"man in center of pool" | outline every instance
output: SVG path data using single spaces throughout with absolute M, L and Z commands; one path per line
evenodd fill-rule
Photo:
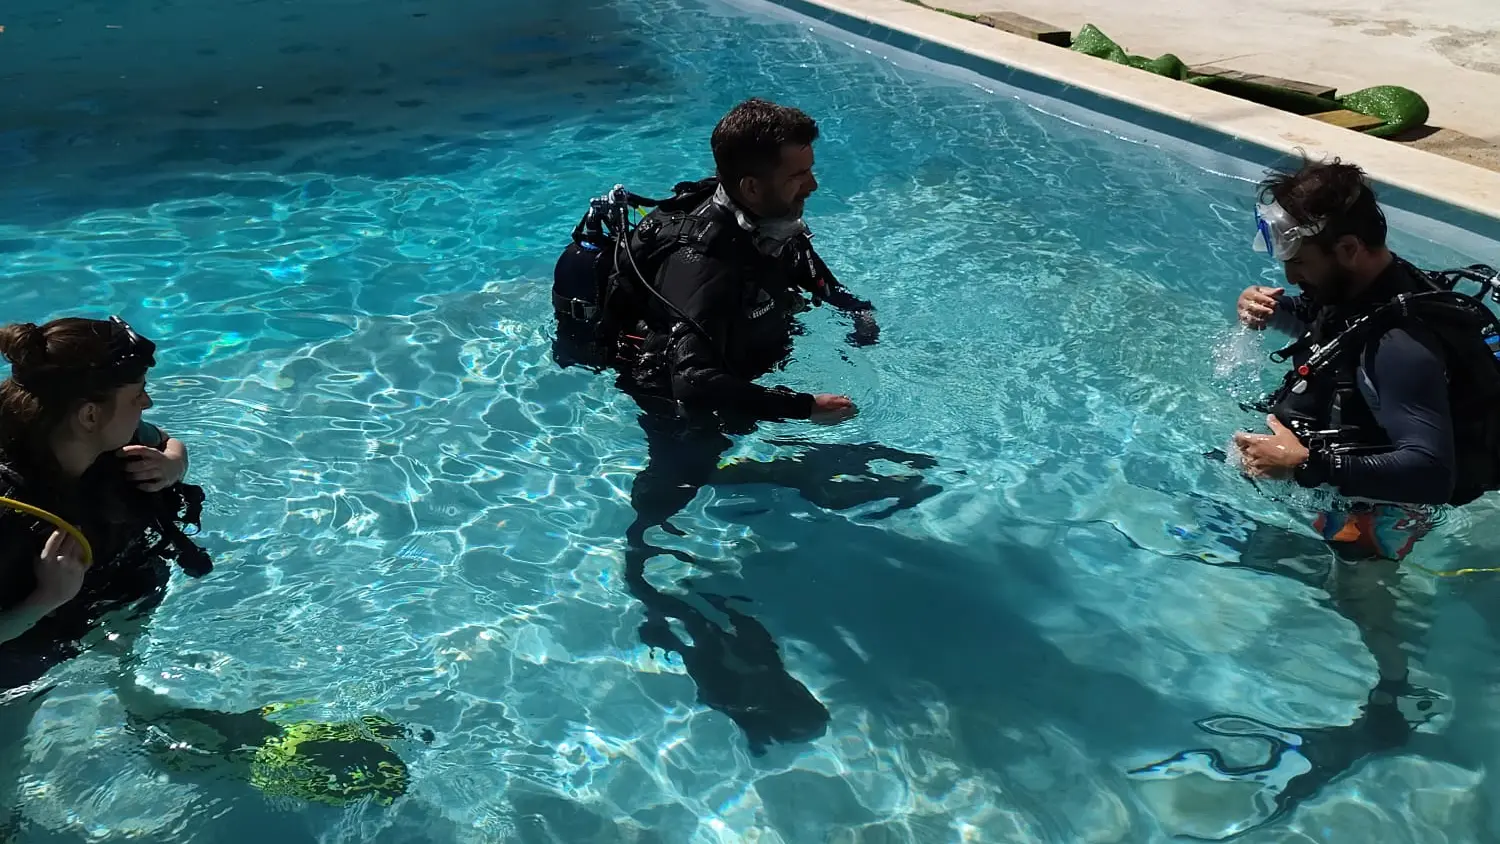
M 795 318 L 809 307 L 808 295 L 854 314 L 856 343 L 874 342 L 872 305 L 851 295 L 837 282 L 812 247 L 802 215 L 805 201 L 817 188 L 812 145 L 820 133 L 815 120 L 798 110 L 753 98 L 736 106 L 714 127 L 711 142 L 717 177 L 694 183 L 681 197 L 695 207 L 652 281 L 661 297 L 634 336 L 642 338 L 632 365 L 622 369 L 622 384 L 646 410 L 641 421 L 649 443 L 650 462 L 636 478 L 632 498 L 638 517 L 635 531 L 662 524 L 686 505 L 709 478 L 730 442 L 725 434 L 751 432 L 759 420 L 804 419 L 832 425 L 852 417 L 857 410 L 848 396 L 832 393 L 813 394 L 757 384 L 755 380 L 784 365 L 798 329 Z M 632 235 L 632 254 L 652 248 L 640 241 L 661 237 L 665 226 L 649 215 Z
M 629 533 L 634 541 L 682 510 L 714 475 L 733 434 L 749 434 L 764 420 L 807 420 L 831 425 L 851 418 L 857 409 L 845 394 L 801 392 L 755 382 L 786 364 L 802 312 L 826 302 L 853 318 L 852 344 L 874 344 L 878 334 L 871 304 L 846 291 L 812 247 L 810 231 L 801 218 L 806 200 L 816 191 L 813 146 L 820 133 L 817 122 L 800 110 L 752 97 L 724 114 L 710 135 L 715 176 L 675 186 L 674 194 L 632 228 L 619 219 L 606 221 L 615 230 L 605 235 L 595 218 L 585 217 L 559 264 L 553 295 L 560 340 L 583 337 L 599 363 L 619 371 L 618 384 L 638 401 L 650 456 L 631 489 L 637 517 Z M 609 213 L 623 214 L 623 198 Z
M 655 203 L 619 189 L 593 203 L 558 262 L 553 294 L 558 333 L 554 353 L 560 364 L 587 361 L 619 372 L 618 384 L 638 402 L 649 454 L 630 491 L 635 517 L 626 534 L 625 584 L 646 611 L 640 634 L 647 646 L 679 653 L 703 703 L 732 717 L 756 751 L 772 743 L 808 741 L 824 734 L 830 716 L 825 706 L 786 669 L 770 632 L 752 617 L 729 606 L 730 597 L 699 589 L 685 598 L 661 590 L 645 577 L 646 561 L 663 550 L 647 543 L 652 526 L 678 533 L 669 523 L 707 484 L 769 483 L 799 490 L 809 501 L 833 509 L 895 498 L 888 512 L 911 506 L 939 491 L 919 475 L 883 476 L 870 469 L 877 459 L 928 469 L 933 459 L 869 443 L 802 445 L 797 457 L 718 466 L 734 435 L 750 434 L 766 420 L 804 420 L 834 425 L 855 415 L 854 403 L 844 394 L 801 392 L 755 382 L 784 365 L 799 329 L 798 314 L 826 302 L 852 319 L 851 344 L 874 344 L 878 334 L 871 304 L 845 290 L 813 248 L 802 214 L 805 202 L 817 189 L 812 146 L 820 134 L 816 120 L 796 109 L 753 98 L 740 103 L 721 118 L 710 136 L 715 176 L 676 185 L 671 198 Z M 656 208 L 633 227 L 627 222 L 630 207 L 653 204 Z M 729 629 L 711 618 L 729 617 Z

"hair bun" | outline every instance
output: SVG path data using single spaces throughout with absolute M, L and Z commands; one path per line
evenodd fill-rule
M 0 352 L 12 365 L 13 369 L 34 369 L 44 365 L 48 356 L 46 335 L 41 327 L 33 323 L 16 323 L 0 327 Z

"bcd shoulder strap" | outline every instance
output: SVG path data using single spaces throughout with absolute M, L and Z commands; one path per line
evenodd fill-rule
M 657 207 L 668 212 L 683 211 L 692 211 L 711 197 L 718 188 L 718 180 L 714 176 L 699 180 L 679 182 L 673 188 L 673 197 L 659 201 Z
M 1465 364 L 1476 362 L 1474 357 L 1483 347 L 1482 335 L 1486 329 L 1500 331 L 1500 321 L 1481 301 L 1461 292 L 1448 290 L 1427 290 L 1421 292 L 1401 294 L 1386 304 L 1355 320 L 1336 335 L 1317 346 L 1311 345 L 1311 330 L 1290 346 L 1271 356 L 1277 361 L 1311 350 L 1308 359 L 1288 372 L 1282 385 L 1262 402 L 1251 406 L 1258 410 L 1272 406 L 1291 392 L 1300 392 L 1306 384 L 1353 355 L 1362 356 L 1380 336 L 1407 321 L 1417 322 L 1436 334 L 1447 352 Z M 1489 372 L 1481 371 L 1475 383 L 1485 385 L 1492 383 L 1500 391 L 1500 363 L 1491 358 Z
M 725 258 L 731 257 L 724 248 L 729 239 L 724 237 L 729 223 L 712 207 L 705 208 L 700 200 L 690 207 L 674 209 L 660 208 L 650 214 L 637 225 L 630 239 L 632 266 L 619 268 L 621 272 L 628 274 L 631 280 L 655 286 L 655 276 L 666 259 L 680 249 L 692 249 L 706 256 Z
M 1435 290 L 1400 295 L 1385 305 L 1356 320 L 1343 331 L 1317 349 L 1308 361 L 1297 370 L 1302 377 L 1311 377 L 1346 355 L 1360 351 L 1371 341 L 1407 320 L 1414 320 L 1439 334 L 1447 345 L 1458 345 L 1468 337 L 1473 341 L 1464 343 L 1472 349 L 1482 342 L 1481 337 L 1486 328 L 1500 329 L 1500 323 L 1489 309 L 1473 297 L 1455 291 Z

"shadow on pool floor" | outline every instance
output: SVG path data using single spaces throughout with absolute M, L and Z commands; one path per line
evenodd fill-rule
M 1007 793 L 1024 814 L 1043 819 L 1047 829 L 1087 835 L 1087 822 L 1049 791 L 1034 793 L 1015 781 L 1019 765 L 1047 750 L 1036 736 L 1051 730 L 1086 738 L 1089 765 L 1117 769 L 1109 784 L 1114 791 L 1125 787 L 1128 766 L 1143 747 L 1202 747 L 1201 724 L 1248 720 L 1230 713 L 1208 713 L 1185 699 L 1170 699 L 1124 675 L 1077 665 L 998 596 L 1003 589 L 1048 606 L 1067 606 L 1069 598 L 1052 572 L 1058 563 L 1051 552 L 1004 540 L 981 548 L 962 548 L 938 541 L 924 541 L 822 512 L 808 521 L 756 517 L 755 529 L 778 542 L 797 541 L 799 551 L 755 554 L 741 564 L 742 579 L 710 577 L 678 584 L 691 592 L 757 595 L 755 602 L 740 604 L 782 639 L 804 640 L 833 660 L 836 682 L 819 694 L 866 707 L 887 727 L 929 721 L 934 702 L 945 707 L 953 734 L 946 748 L 1012 786 Z M 1262 823 L 1285 822 L 1303 801 L 1322 795 L 1330 783 L 1356 770 L 1366 760 L 1388 752 L 1423 754 L 1479 770 L 1483 761 L 1442 736 L 1410 732 L 1397 709 L 1377 704 L 1348 725 L 1268 725 L 1254 736 L 1297 735 L 1301 747 L 1279 746 L 1269 736 L 1263 768 L 1241 772 L 1269 789 L 1269 803 L 1243 820 Z M 1137 806 L 1135 823 L 1148 828 L 1156 823 Z M 1301 774 L 1293 757 L 1305 758 L 1312 768 Z M 1052 771 L 1050 777 L 1097 773 Z M 804 830 L 807 819 L 786 819 Z M 848 644 L 845 631 L 858 643 L 858 652 Z

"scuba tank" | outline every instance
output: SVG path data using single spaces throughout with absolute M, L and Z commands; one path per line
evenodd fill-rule
M 631 193 L 618 184 L 609 193 L 591 200 L 589 208 L 573 230 L 571 241 L 558 257 L 554 269 L 552 296 L 556 330 L 553 346 L 553 357 L 560 366 L 579 365 L 599 371 L 621 363 L 620 334 L 640 327 L 648 299 L 654 299 L 706 336 L 701 327 L 660 296 L 651 283 L 656 268 L 669 251 L 685 241 L 688 213 L 708 199 L 718 183 L 714 179 L 677 183 L 670 198 L 657 201 Z M 632 210 L 652 208 L 679 223 L 674 229 L 654 211 L 639 227 L 631 222 Z M 658 236 L 665 228 L 671 228 L 671 235 Z
M 637 206 L 655 207 L 656 202 L 628 192 L 617 184 L 609 193 L 591 200 L 589 208 L 573 230 L 571 240 L 559 256 L 554 267 L 552 298 L 556 330 L 552 354 L 560 366 L 581 365 L 596 371 L 609 367 L 613 339 L 600 336 L 605 332 L 603 307 L 621 251 L 627 247 L 631 208 Z
M 588 211 L 575 227 L 571 241 L 555 263 L 552 293 L 554 314 L 559 320 L 582 324 L 596 321 L 602 292 L 614 267 L 614 254 L 620 232 L 606 230 L 606 219 L 610 217 L 609 196 L 592 199 Z
M 605 356 L 599 346 L 599 301 L 613 267 L 613 249 L 608 245 L 585 241 L 575 241 L 568 245 L 558 259 L 555 268 L 552 294 L 556 331 L 553 343 L 553 356 L 560 366 L 580 365 L 597 370 L 603 368 Z
M 586 323 L 595 318 L 598 304 L 598 293 L 612 268 L 609 245 L 585 241 L 575 241 L 567 246 L 556 262 L 552 294 L 555 317 Z

